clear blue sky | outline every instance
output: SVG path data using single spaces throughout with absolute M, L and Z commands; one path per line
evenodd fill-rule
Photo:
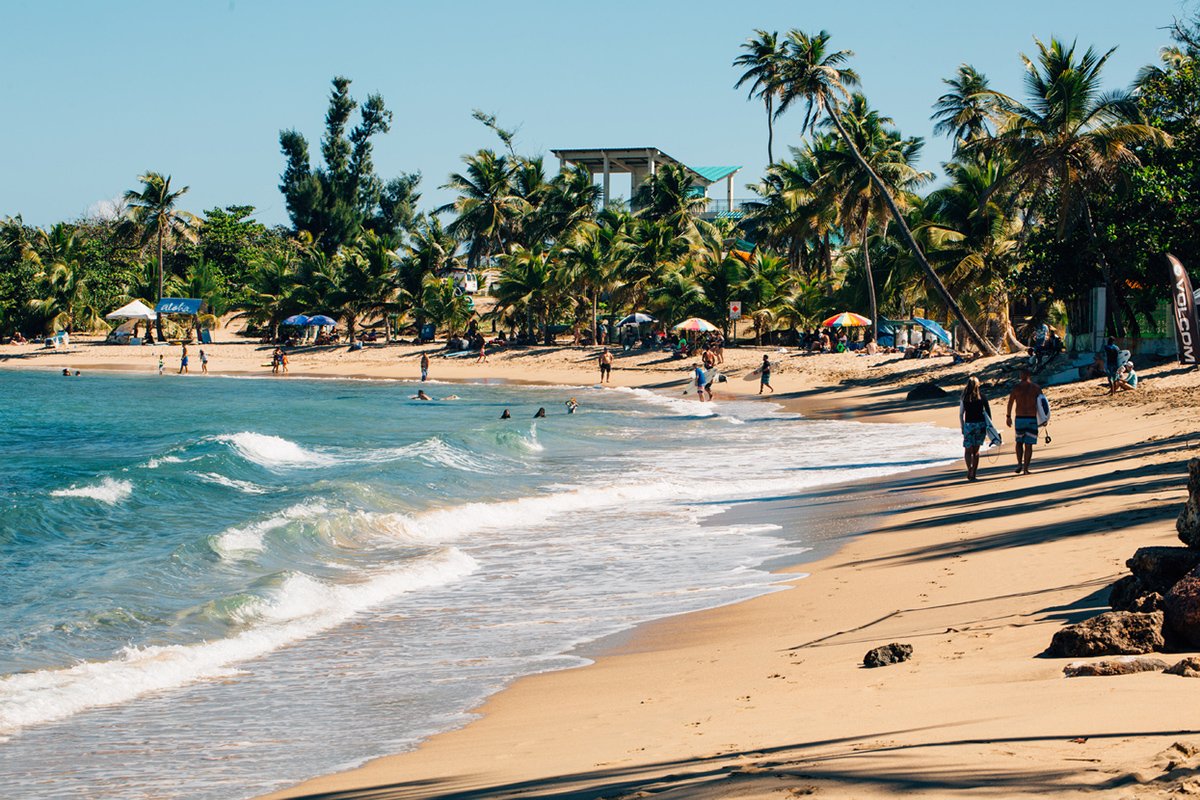
M 6 37 L 0 53 L 0 216 L 20 214 L 37 226 L 82 216 L 94 203 L 118 196 L 145 170 L 165 172 L 190 189 L 183 206 L 196 212 L 219 205 L 253 204 L 260 220 L 272 224 L 288 221 L 277 185 L 282 166 L 277 132 L 295 126 L 317 145 L 332 75 L 351 77 L 356 98 L 379 91 L 395 114 L 392 131 L 376 141 L 375 162 L 384 179 L 405 171 L 421 171 L 424 208 L 449 199 L 441 186 L 466 153 L 499 143 L 469 115 L 474 107 L 497 114 L 503 126 L 519 126 L 518 152 L 546 154 L 551 171 L 558 165 L 548 151 L 556 147 L 655 146 L 689 164 L 744 164 L 737 187 L 758 178 L 766 162 L 763 107 L 732 88 L 737 73 L 729 64 L 753 28 L 829 30 L 837 47 L 852 49 L 868 98 L 908 134 L 927 137 L 924 168 L 936 170 L 948 154 L 948 142 L 931 139 L 930 106 L 959 62 L 974 63 L 1004 92 L 1021 92 L 1020 52 L 1033 52 L 1032 36 L 1073 39 L 1102 48 L 1120 45 L 1106 71 L 1111 87 L 1125 86 L 1169 39 L 1163 27 L 1196 8 L 1195 0 L 1066 0 L 833 2 L 676 0 L 388 2 L 257 0 L 98 2 L 50 0 L 0 0 Z M 782 118 L 777 128 L 777 154 L 795 141 L 799 115 Z

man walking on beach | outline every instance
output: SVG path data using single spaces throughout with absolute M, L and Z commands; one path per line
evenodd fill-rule
M 424 382 L 427 380 L 430 361 L 428 356 L 426 353 L 422 353 L 420 361 L 420 365 L 421 381 Z
M 1028 367 L 1020 369 L 1020 381 L 1014 388 L 1009 398 L 1007 410 L 1006 424 L 1015 429 L 1017 464 L 1016 474 L 1029 474 L 1029 466 L 1032 454 L 1032 449 L 1038 438 L 1037 401 L 1042 389 L 1031 381 L 1031 373 Z
M 763 394 L 764 389 L 769 390 L 772 394 L 774 391 L 770 384 L 771 374 L 771 364 L 768 355 L 764 354 L 760 368 L 760 384 L 759 395 Z
M 600 383 L 611 382 L 611 372 L 613 360 L 613 355 L 606 346 L 599 357 L 600 377 Z

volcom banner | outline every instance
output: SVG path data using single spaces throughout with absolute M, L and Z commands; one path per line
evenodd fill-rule
M 1200 324 L 1197 319 L 1196 301 L 1188 274 L 1181 263 L 1174 255 L 1166 255 L 1171 274 L 1172 307 L 1175 323 L 1179 363 L 1193 365 L 1200 363 L 1198 351 L 1200 344 Z

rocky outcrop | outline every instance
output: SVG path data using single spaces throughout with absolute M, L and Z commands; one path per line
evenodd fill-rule
M 1139 548 L 1126 564 L 1133 576 L 1137 578 L 1149 593 L 1155 592 L 1166 595 L 1177 582 L 1200 565 L 1200 551 L 1181 547 L 1152 546 Z
M 912 657 L 913 647 L 907 644 L 891 643 L 890 644 L 872 649 L 864 656 L 863 663 L 864 667 L 871 668 L 881 667 L 906 661 Z
M 1112 584 L 1109 590 L 1108 603 L 1113 610 L 1146 613 L 1162 610 L 1163 602 L 1162 594 L 1150 591 L 1136 576 L 1130 575 L 1122 578 Z
M 1168 665 L 1160 659 L 1143 656 L 1126 656 L 1113 659 L 1107 659 L 1091 662 L 1074 662 L 1063 668 L 1065 677 L 1097 676 L 1101 677 L 1131 674 L 1150 671 L 1162 672 L 1167 669 Z
M 1176 583 L 1164 599 L 1164 608 L 1168 634 L 1172 637 L 1172 644 L 1190 649 L 1200 647 L 1200 570 L 1195 570 Z
M 1164 670 L 1168 674 L 1184 677 L 1196 678 L 1200 677 L 1200 657 L 1192 656 L 1180 660 L 1180 661 Z
M 928 381 L 918 385 L 907 393 L 906 398 L 907 401 L 938 399 L 946 396 L 947 392 L 941 388 L 933 381 Z
M 1176 521 L 1176 526 L 1179 538 L 1190 548 L 1200 549 L 1200 459 L 1193 459 L 1188 462 L 1189 477 L 1188 484 L 1188 498 Z
M 1110 655 L 1140 655 L 1162 649 L 1164 645 L 1163 629 L 1164 617 L 1163 612 L 1143 613 L 1120 611 L 1104 613 L 1056 632 L 1049 647 L 1043 654 L 1050 657 L 1077 658 Z

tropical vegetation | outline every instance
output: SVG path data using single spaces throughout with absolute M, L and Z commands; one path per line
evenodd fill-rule
M 905 134 L 865 92 L 852 55 L 825 32 L 755 30 L 732 60 L 735 84 L 766 111 L 768 167 L 749 187 L 754 197 L 733 214 L 713 215 L 693 173 L 681 164 L 660 167 L 624 202 L 603 206 L 595 178 L 580 166 L 550 174 L 541 155 L 521 153 L 514 133 L 480 110 L 473 113 L 500 147 L 480 147 L 441 183 L 454 198 L 437 208 L 420 209 L 420 174 L 377 175 L 372 143 L 390 131 L 393 115 L 378 94 L 356 102 L 348 78 L 333 78 L 317 164 L 299 130 L 281 131 L 281 189 L 291 225 L 272 228 L 255 221 L 253 207 L 233 204 L 194 215 L 182 209 L 189 188 L 149 170 L 105 213 L 39 230 L 17 217 L 0 220 L 0 334 L 104 329 L 103 313 L 124 302 L 183 295 L 206 301 L 209 325 L 238 318 L 254 332 L 276 338 L 289 315 L 318 312 L 334 316 L 353 338 L 366 326 L 381 327 L 384 338 L 430 326 L 441 336 L 489 325 L 531 342 L 596 342 L 612 320 L 638 310 L 668 323 L 699 315 L 731 332 L 730 302 L 741 302 L 744 333 L 759 343 L 789 340 L 837 310 L 862 310 L 876 322 L 922 315 L 956 326 L 962 340 L 985 354 L 1019 346 L 1031 327 L 1053 318 L 1081 331 L 1087 299 L 1098 286 L 1108 295 L 1108 330 L 1125 336 L 1161 332 L 1166 291 L 1161 255 L 1169 250 L 1191 265 L 1200 257 L 1200 23 L 1200 18 L 1176 23 L 1160 61 L 1139 71 L 1126 90 L 1107 91 L 1110 51 L 1058 39 L 1038 40 L 1012 67 L 1025 78 L 1021 93 L 1004 94 L 970 63 L 958 66 L 932 105 L 933 131 L 950 139 L 953 156 L 935 173 L 920 167 L 923 139 Z M 777 154 L 776 137 L 783 130 L 794 144 Z M 474 299 L 463 290 L 470 278 L 482 287 Z

